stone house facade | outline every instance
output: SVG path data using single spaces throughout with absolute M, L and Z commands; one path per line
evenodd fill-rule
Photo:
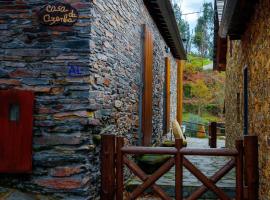
M 99 154 L 100 148 L 97 141 L 98 135 L 104 133 L 124 135 L 130 143 L 141 144 L 142 132 L 142 106 L 144 54 L 144 26 L 152 33 L 153 43 L 153 62 L 152 71 L 153 75 L 152 116 L 152 143 L 160 143 L 164 133 L 166 92 L 165 77 L 165 58 L 170 59 L 170 121 L 175 120 L 177 113 L 177 68 L 181 59 L 185 60 L 185 55 L 172 10 L 170 1 L 150 1 L 158 5 L 165 3 L 167 7 L 162 7 L 162 17 L 155 16 L 150 6 L 142 0 L 71 0 L 59 1 L 71 6 L 78 11 L 78 21 L 71 26 L 48 26 L 41 24 L 39 20 L 40 10 L 47 4 L 53 4 L 57 1 L 22 0 L 18 1 L 0 1 L 0 90 L 8 89 L 33 91 L 35 96 L 34 103 L 33 150 L 33 168 L 31 174 L 0 174 L 0 199 L 13 194 L 10 188 L 24 192 L 31 197 L 49 199 L 99 199 L 100 182 L 99 161 Z M 165 19 L 165 27 L 161 27 L 160 21 Z M 169 14 L 164 14 L 164 8 Z
M 223 15 L 219 29 L 219 35 L 227 37 L 225 48 L 221 45 L 219 50 L 224 52 L 226 56 L 225 64 L 226 76 L 225 104 L 226 114 L 226 146 L 230 147 L 234 146 L 235 139 L 242 138 L 244 134 L 258 136 L 259 144 L 259 175 L 260 179 L 259 190 L 261 200 L 270 200 L 270 186 L 269 182 L 270 178 L 269 167 L 270 162 L 269 155 L 270 136 L 269 131 L 269 123 L 270 117 L 269 113 L 270 105 L 270 52 L 269 50 L 270 46 L 270 5 L 268 0 L 259 0 L 257 3 L 253 2 L 245 3 L 240 6 L 236 3 L 233 9 L 227 10 L 223 7 Z M 243 13 L 236 18 L 234 13 Z M 232 13 L 231 22 L 229 19 L 230 13 Z

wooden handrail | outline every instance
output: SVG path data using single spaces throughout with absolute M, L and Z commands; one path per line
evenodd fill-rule
M 250 137 L 245 138 L 245 149 L 242 140 L 236 141 L 236 149 L 220 148 L 209 149 L 187 148 L 182 146 L 183 141 L 180 139 L 175 139 L 175 147 L 153 147 L 131 146 L 124 146 L 124 138 L 120 136 L 116 137 L 113 135 L 102 135 L 102 150 L 101 154 L 102 162 L 101 166 L 102 178 L 102 184 L 101 199 L 108 200 L 116 198 L 118 200 L 123 200 L 124 182 L 124 164 L 137 176 L 144 182 L 134 190 L 127 198 L 131 200 L 135 199 L 140 195 L 148 188 L 152 188 L 155 193 L 163 200 L 171 200 L 172 198 L 159 186 L 155 182 L 175 165 L 175 200 L 183 200 L 182 192 L 183 186 L 183 166 L 187 169 L 204 184 L 191 194 L 186 200 L 193 200 L 197 199 L 209 189 L 213 191 L 222 200 L 228 200 L 230 199 L 224 191 L 216 186 L 216 181 L 217 182 L 234 167 L 236 167 L 236 193 L 235 200 L 243 200 L 243 159 L 245 153 L 245 156 L 248 174 L 248 184 L 249 200 L 258 200 L 257 193 L 258 189 L 252 187 L 257 187 L 258 183 L 257 167 L 257 138 Z M 206 176 L 186 158 L 191 155 L 202 156 L 220 156 L 233 157 L 230 161 L 211 177 Z M 150 175 L 146 174 L 139 166 L 136 162 L 128 158 L 128 155 L 139 155 L 142 154 L 163 154 L 172 155 L 160 168 Z M 256 177 L 254 179 L 251 175 Z
M 173 147 L 152 147 L 134 146 L 126 146 L 121 149 L 123 153 L 130 154 L 168 154 L 173 155 L 177 153 L 177 149 Z
M 235 149 L 219 148 L 213 149 L 209 149 L 189 148 L 182 148 L 178 150 L 176 148 L 172 147 L 151 147 L 133 146 L 126 146 L 122 148 L 121 151 L 126 154 L 165 154 L 174 155 L 179 151 L 181 154 L 186 155 L 190 155 L 209 156 L 236 156 L 238 155 L 238 151 Z
M 182 148 L 180 151 L 181 154 L 186 155 L 190 155 L 207 156 L 234 156 L 238 155 L 238 151 L 233 149 L 222 148 L 212 149 L 208 149 L 190 148 Z

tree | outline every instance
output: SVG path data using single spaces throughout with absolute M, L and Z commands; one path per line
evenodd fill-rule
M 193 39 L 193 43 L 200 53 L 202 57 L 212 57 L 213 51 L 213 41 L 214 21 L 214 11 L 212 5 L 212 3 L 204 3 L 203 6 L 203 15 L 198 18 L 197 23 L 195 29 L 195 33 Z
M 201 116 L 201 111 L 202 107 L 208 103 L 211 99 L 212 97 L 211 93 L 209 89 L 205 83 L 202 79 L 198 79 L 196 82 L 191 84 L 191 94 L 196 101 L 197 107 L 198 105 L 198 115 Z
M 175 3 L 173 7 L 174 11 L 177 24 L 179 30 L 181 35 L 182 39 L 185 39 L 187 43 L 188 44 L 191 38 L 190 29 L 188 22 L 183 19 L 182 17 L 182 13 L 180 7 Z

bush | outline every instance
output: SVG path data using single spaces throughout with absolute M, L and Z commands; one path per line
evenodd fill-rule
M 209 104 L 205 106 L 206 111 L 214 115 L 217 115 L 222 112 L 218 106 L 214 104 Z
M 190 103 L 185 103 L 184 106 L 184 112 L 189 113 L 197 113 L 198 111 L 198 106 L 194 104 Z
M 189 84 L 184 84 L 183 89 L 184 93 L 184 97 L 189 98 L 191 98 L 191 85 Z

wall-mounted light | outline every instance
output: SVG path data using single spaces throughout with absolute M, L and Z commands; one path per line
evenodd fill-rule
M 166 46 L 165 45 L 165 49 L 166 53 L 170 53 L 170 48 Z

